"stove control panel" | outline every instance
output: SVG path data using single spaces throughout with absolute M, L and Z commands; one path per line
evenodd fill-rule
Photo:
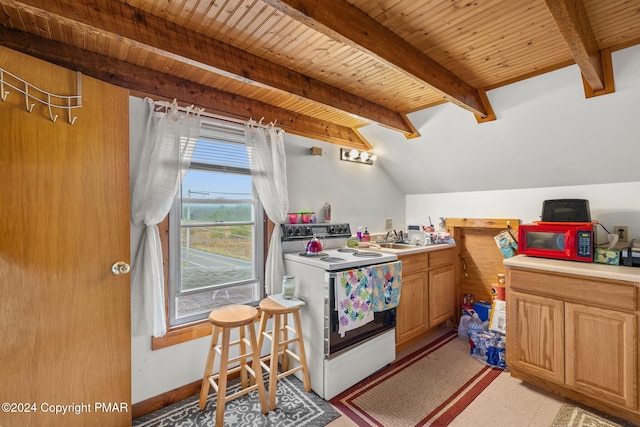
M 283 241 L 309 238 L 314 236 L 321 236 L 327 238 L 350 237 L 351 235 L 350 227 L 348 223 L 342 224 L 316 223 L 310 223 L 306 224 L 282 224 L 282 239 Z

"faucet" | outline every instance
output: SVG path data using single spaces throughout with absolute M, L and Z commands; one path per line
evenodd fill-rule
M 398 232 L 394 230 L 392 231 L 388 231 L 385 236 L 383 240 L 379 242 L 383 242 L 390 243 L 390 242 L 397 243 L 403 243 L 405 242 L 405 238 L 407 237 L 402 230 Z

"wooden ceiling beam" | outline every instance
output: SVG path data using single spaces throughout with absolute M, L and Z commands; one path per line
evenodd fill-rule
M 605 90 L 605 80 L 604 69 L 600 51 L 582 0 L 544 0 L 555 22 L 584 78 L 594 92 Z
M 349 147 L 364 149 L 371 149 L 370 145 L 359 132 L 353 129 L 324 121 L 213 88 L 78 48 L 20 31 L 0 26 L 0 44 L 6 47 L 75 71 L 79 71 L 88 76 L 128 89 L 137 95 L 178 101 L 187 105 L 193 104 L 209 112 L 243 120 L 265 118 L 269 121 L 276 121 L 276 125 L 290 133 Z
M 345 0 L 262 0 L 267 4 L 312 28 L 332 38 L 365 52 L 396 70 L 433 88 L 442 94 L 443 98 L 483 118 L 487 118 L 488 114 L 479 92 L 452 72 L 412 45 Z
M 79 2 L 72 0 L 11 0 L 11 3 L 27 10 L 34 15 L 46 18 L 52 15 L 75 26 L 80 26 L 90 33 L 100 33 L 111 38 L 128 40 L 139 48 L 213 72 L 253 85 L 296 97 L 371 123 L 375 123 L 411 135 L 416 130 L 406 122 L 407 118 L 398 112 L 249 53 L 133 7 L 121 1 L 105 0 L 94 0 Z

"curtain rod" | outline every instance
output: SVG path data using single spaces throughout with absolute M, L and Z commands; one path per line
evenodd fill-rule
M 192 105 L 187 107 L 179 106 L 174 98 L 174 102 L 162 101 L 155 101 L 150 98 L 145 98 L 153 103 L 154 107 L 164 108 L 166 113 L 171 109 L 183 112 L 195 112 L 201 116 L 209 118 L 242 125 L 245 126 L 251 122 L 256 126 L 264 128 L 271 127 L 275 127 L 275 121 L 267 125 L 262 124 L 263 118 L 261 118 L 257 123 L 254 119 L 244 120 L 227 117 L 213 113 L 207 112 L 203 108 Z M 279 128 L 276 128 L 279 132 L 283 130 Z

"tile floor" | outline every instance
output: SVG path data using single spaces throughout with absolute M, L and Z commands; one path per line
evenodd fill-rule
M 522 427 L 526 426 L 535 427 L 547 427 L 551 426 L 564 401 L 562 397 L 556 396 L 543 390 L 511 377 L 508 372 L 503 372 L 449 425 L 453 427 L 483 426 L 490 425 L 505 427 Z M 438 335 L 437 333 L 416 344 L 404 350 L 397 355 L 397 360 L 421 347 Z M 326 427 L 350 427 L 358 425 L 345 416 L 341 416 Z

